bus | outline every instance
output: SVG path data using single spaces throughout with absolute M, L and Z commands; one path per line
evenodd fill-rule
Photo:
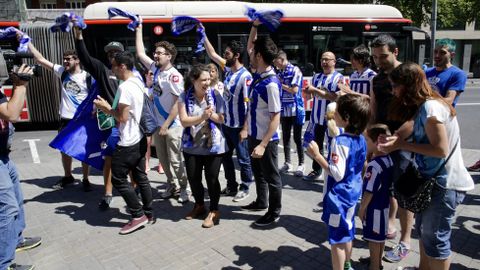
M 196 38 L 195 31 L 175 37 L 171 31 L 171 20 L 176 16 L 191 16 L 200 20 L 205 27 L 209 39 L 218 52 L 222 52 L 229 41 L 238 40 L 246 44 L 251 25 L 245 14 L 246 7 L 252 7 L 258 11 L 279 9 L 285 13 L 279 28 L 273 34 L 261 27 L 258 35 L 270 35 L 280 49 L 285 51 L 290 62 L 301 69 L 306 81 L 316 72 L 321 70 L 320 59 L 323 51 L 332 51 L 338 59 L 336 69 L 344 75 L 350 75 L 353 71 L 349 60 L 352 49 L 361 44 L 368 46 L 371 41 L 380 34 L 391 34 L 396 40 L 399 47 L 399 61 L 413 61 L 415 57 L 413 37 L 412 32 L 417 30 L 409 19 L 403 18 L 402 14 L 394 7 L 383 5 L 359 4 L 304 4 L 282 3 L 250 3 L 234 1 L 174 1 L 170 2 L 101 2 L 89 5 L 84 12 L 84 19 L 88 26 L 84 32 L 85 42 L 92 53 L 106 61 L 103 46 L 113 40 L 118 41 L 124 44 L 128 50 L 135 52 L 135 35 L 125 27 L 129 20 L 116 17 L 109 20 L 107 11 L 109 7 L 115 7 L 142 16 L 145 47 L 148 55 L 153 53 L 156 41 L 167 40 L 175 44 L 178 52 L 174 65 L 181 72 L 185 72 L 193 63 L 206 63 L 210 61 L 206 53 L 195 54 Z M 306 109 L 310 110 L 311 102 L 307 102 Z M 248 58 L 245 53 L 244 63 L 248 63 Z
M 112 40 L 121 41 L 131 52 L 135 50 L 134 34 L 125 27 L 129 20 L 116 17 L 109 21 L 107 9 L 111 7 L 119 8 L 142 16 L 145 47 L 151 53 L 154 49 L 154 44 L 160 40 L 168 40 L 176 45 L 178 52 L 174 65 L 180 70 L 185 70 L 193 63 L 198 62 L 205 63 L 209 61 L 206 53 L 195 55 L 195 32 L 173 37 L 171 30 L 171 21 L 173 17 L 187 15 L 199 19 L 205 27 L 209 39 L 219 53 L 230 40 L 238 40 L 246 44 L 251 24 L 245 16 L 246 6 L 261 10 L 269 10 L 278 9 L 284 12 L 282 23 L 276 32 L 270 33 L 261 27 L 258 35 L 270 35 L 279 47 L 285 51 L 292 64 L 299 66 L 305 76 L 310 76 L 320 69 L 320 56 L 325 51 L 331 51 L 339 58 L 348 60 L 352 49 L 361 44 L 369 45 L 372 39 L 381 34 L 390 34 L 397 40 L 399 47 L 399 61 L 414 60 L 414 53 L 411 20 L 404 18 L 396 8 L 384 5 L 332 4 L 251 3 L 232 1 L 173 1 L 171 2 L 100 2 L 87 6 L 84 12 L 84 19 L 88 26 L 84 32 L 85 40 L 89 49 L 99 57 L 104 57 L 103 46 Z M 337 68 L 346 75 L 352 73 L 351 66 L 340 60 Z

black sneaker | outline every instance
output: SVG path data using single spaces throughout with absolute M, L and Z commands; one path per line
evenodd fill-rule
M 261 207 L 255 202 L 257 201 L 254 201 L 249 204 L 244 206 L 241 206 L 242 209 L 250 211 L 260 211 L 265 210 L 268 208 L 266 207 Z
M 7 270 L 31 270 L 35 268 L 33 265 L 19 265 L 14 263 L 12 264 L 8 267 L 7 266 Z
M 82 182 L 83 189 L 85 192 L 89 192 L 92 191 L 92 188 L 90 183 L 88 179 L 83 179 Z
M 110 205 L 112 201 L 113 197 L 110 195 L 105 195 L 102 199 L 100 203 L 99 204 L 99 209 L 102 210 L 108 210 L 110 207 Z
M 16 252 L 27 250 L 34 248 L 40 245 L 42 241 L 42 238 L 40 237 L 24 237 L 23 242 L 18 244 L 16 248 Z
M 150 225 L 152 225 L 156 223 L 156 217 L 152 214 L 144 214 L 147 216 L 148 220 L 147 224 Z
M 229 188 L 228 187 L 224 188 L 221 192 L 221 195 L 224 196 L 235 196 L 237 193 L 237 191 Z
M 53 184 L 53 189 L 60 190 L 66 187 L 67 185 L 72 184 L 73 184 L 75 180 L 73 176 L 64 176 L 66 177 L 62 177 L 54 186 Z
M 278 221 L 280 217 L 278 216 L 273 215 L 269 213 L 266 213 L 265 215 L 260 218 L 256 221 L 255 220 L 254 225 L 261 227 L 267 226 L 274 223 Z

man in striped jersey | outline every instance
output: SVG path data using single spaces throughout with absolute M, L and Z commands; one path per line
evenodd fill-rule
M 221 67 L 225 75 L 224 85 L 225 87 L 223 95 L 226 105 L 224 117 L 223 131 L 226 138 L 229 150 L 223 157 L 223 164 L 225 171 L 225 177 L 227 181 L 227 186 L 220 192 L 224 195 L 230 196 L 234 195 L 233 201 L 238 202 L 248 197 L 249 193 L 249 187 L 253 181 L 250 159 L 248 149 L 248 140 L 240 141 L 240 132 L 244 125 L 247 112 L 248 93 L 248 89 L 252 81 L 252 77 L 249 71 L 244 67 L 243 62 L 244 46 L 238 41 L 230 41 L 226 46 L 223 57 L 217 54 L 209 40 L 205 37 L 205 45 L 207 53 L 211 59 Z M 239 188 L 236 181 L 235 168 L 232 157 L 235 148 L 240 168 L 241 183 Z
M 281 103 L 280 98 L 281 84 L 273 68 L 272 63 L 278 52 L 277 47 L 271 38 L 267 37 L 261 37 L 257 39 L 257 28 L 260 24 L 258 18 L 252 26 L 248 42 L 248 51 L 252 68 L 256 70 L 250 90 L 249 107 L 249 112 L 247 118 L 247 124 L 241 132 L 242 139 L 246 139 L 248 133 L 249 144 L 249 148 L 252 158 L 252 170 L 255 178 L 257 195 L 257 199 L 248 205 L 242 207 L 242 209 L 253 211 L 265 210 L 268 206 L 268 212 L 253 224 L 259 226 L 266 226 L 276 222 L 280 216 L 281 209 L 282 183 L 278 167 L 278 143 L 279 139 L 278 130 L 280 119 Z
M 336 59 L 334 53 L 327 51 L 322 54 L 321 61 L 321 66 L 324 73 L 318 73 L 313 76 L 311 84 L 306 88 L 306 92 L 314 95 L 314 98 L 312 110 L 310 118 L 310 122 L 315 125 L 314 130 L 315 138 L 314 136 L 314 141 L 319 145 L 320 151 L 323 155 L 323 143 L 327 127 L 325 118 L 326 112 L 326 108 L 329 103 L 337 98 L 337 91 L 339 91 L 339 83 L 344 81 L 343 75 L 335 70 Z M 320 165 L 314 160 L 312 164 L 312 171 L 306 176 L 303 179 L 307 181 L 318 181 L 321 175 L 322 169 Z

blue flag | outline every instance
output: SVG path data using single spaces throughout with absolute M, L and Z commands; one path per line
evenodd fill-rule
M 116 8 L 112 7 L 109 7 L 108 10 L 109 19 L 116 16 L 125 17 L 130 19 L 132 21 L 128 24 L 127 28 L 133 31 L 142 23 L 142 21 L 141 17 L 137 14 L 133 14 L 129 12 Z
M 200 22 L 198 19 L 188 16 L 178 16 L 173 18 L 171 26 L 172 33 L 176 36 L 187 32 L 197 27 L 196 33 L 197 31 L 197 47 L 194 53 L 198 53 L 206 49 L 204 47 L 205 37 L 206 39 L 205 28 L 201 27 Z
M 92 114 L 93 108 L 93 100 L 98 96 L 98 88 L 94 82 L 86 99 L 78 107 L 73 119 L 69 123 L 52 141 L 49 145 L 53 148 L 57 149 L 63 153 L 87 164 L 99 170 L 103 170 L 104 160 L 102 155 L 102 151 L 106 144 L 107 140 L 110 134 L 111 130 L 103 131 L 99 130 L 97 120 L 95 114 Z
M 72 25 L 77 26 L 82 29 L 85 29 L 87 26 L 84 21 L 82 17 L 77 15 L 72 12 L 66 12 L 60 16 L 55 19 L 55 23 L 54 25 L 50 27 L 51 32 L 59 32 L 57 31 L 66 32 L 70 32 Z
M 258 11 L 258 13 L 255 9 L 248 7 L 247 6 L 247 10 L 245 14 L 249 19 L 250 21 L 254 21 L 257 19 L 269 29 L 269 31 L 274 32 L 279 26 L 284 15 L 284 13 L 280 10 L 262 11 Z
M 31 39 L 28 35 L 14 27 L 9 27 L 5 29 L 0 29 L 0 40 L 6 39 L 17 38 L 17 34 L 18 32 L 21 36 L 19 43 L 20 43 L 18 48 L 17 51 L 20 52 L 27 52 L 28 50 L 28 44 L 31 40 Z

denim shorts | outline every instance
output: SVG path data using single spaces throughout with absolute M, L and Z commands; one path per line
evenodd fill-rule
M 456 207 L 461 204 L 465 197 L 466 193 L 459 191 L 441 188 L 436 185 L 432 192 L 432 198 L 430 206 L 422 212 L 416 215 L 415 227 L 423 244 L 426 255 L 435 259 L 446 259 L 450 256 L 451 252 L 450 238 L 451 234 L 451 226 L 454 221 Z

